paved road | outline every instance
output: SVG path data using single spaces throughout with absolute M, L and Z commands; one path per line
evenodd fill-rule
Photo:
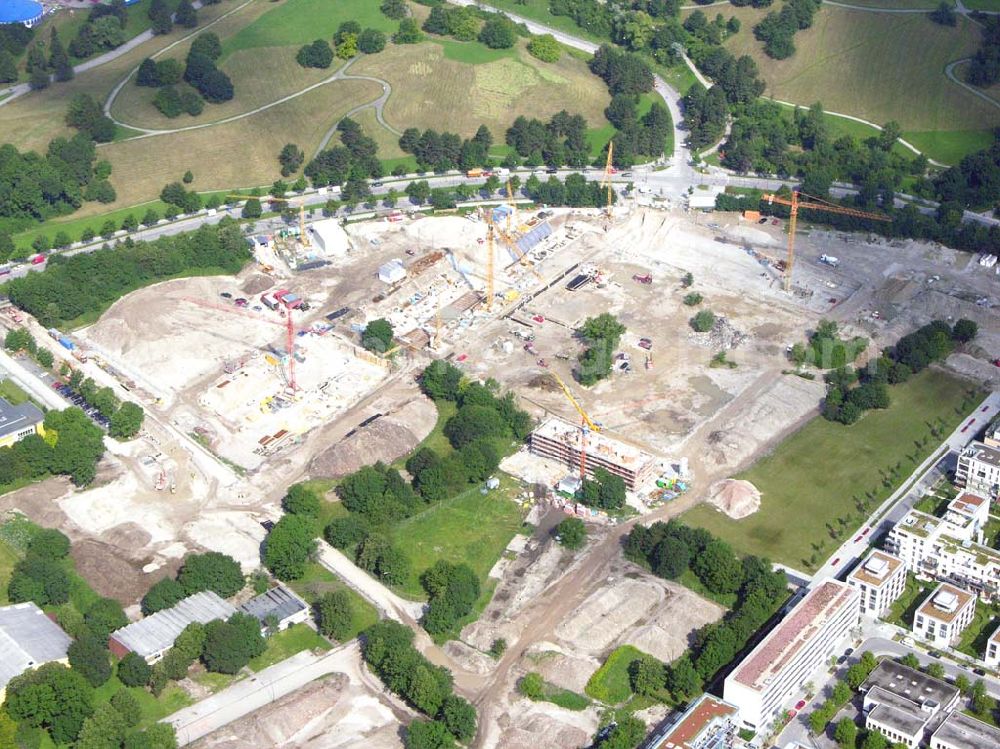
M 841 545 L 813 577 L 813 585 L 829 577 L 836 577 L 851 568 L 859 558 L 866 554 L 871 539 L 888 530 L 902 518 L 945 471 L 937 468 L 942 461 L 947 461 L 950 454 L 960 452 L 975 436 L 976 430 L 962 431 L 971 418 L 975 418 L 978 424 L 983 424 L 1000 410 L 1000 392 L 993 392 L 982 401 L 968 418 L 964 419 L 936 450 L 917 467 L 906 481 L 872 513 L 866 527 L 871 530 L 865 535 L 862 529 Z
M 29 394 L 34 400 L 50 409 L 59 410 L 66 408 L 71 404 L 45 382 L 40 380 L 19 362 L 9 355 L 6 351 L 0 350 L 0 369 L 4 370 L 15 383 Z

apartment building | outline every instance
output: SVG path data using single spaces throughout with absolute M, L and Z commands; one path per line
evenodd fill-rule
M 860 688 L 863 694 L 863 712 L 866 728 L 880 732 L 892 743 L 898 743 L 914 749 L 923 741 L 926 734 L 936 729 L 948 714 L 959 703 L 959 690 L 947 683 L 916 670 L 890 660 L 886 660 L 879 663 Z
M 644 745 L 645 749 L 732 749 L 737 734 L 736 725 L 738 710 L 735 706 L 706 693 L 699 697 L 680 715 L 656 730 L 647 740 Z
M 980 749 L 996 747 L 1000 747 L 1000 730 L 979 720 L 958 711 L 950 713 L 932 735 L 929 744 L 931 749 Z
M 763 729 L 776 717 L 789 699 L 801 695 L 804 683 L 840 649 L 859 619 L 860 594 L 857 589 L 837 580 L 827 579 L 810 591 L 725 679 L 723 696 L 725 701 L 738 707 L 741 725 L 755 731 Z
M 975 613 L 976 595 L 946 583 L 941 583 L 915 612 L 913 632 L 935 647 L 949 647 L 958 641 L 960 635 L 972 622 Z
M 908 569 L 921 578 L 949 582 L 990 600 L 1000 591 L 1000 552 L 983 544 L 983 529 L 988 521 L 990 502 L 985 497 L 969 492 L 965 492 L 949 504 L 944 516 L 940 518 L 913 509 L 890 531 L 887 541 L 887 550 L 902 560 Z
M 655 478 L 655 460 L 653 456 L 637 448 L 593 431 L 583 432 L 580 427 L 556 418 L 550 418 L 535 429 L 530 438 L 530 449 L 532 453 L 561 462 L 578 471 L 581 461 L 581 454 L 585 454 L 585 471 L 591 475 L 596 468 L 603 468 L 612 474 L 622 477 L 628 489 L 633 491 Z
M 1000 627 L 997 627 L 987 642 L 984 661 L 988 666 L 995 668 L 1000 666 Z
M 1000 442 L 999 435 L 995 431 L 984 442 L 974 441 L 964 448 L 959 456 L 956 469 L 956 484 L 984 495 L 995 501 L 1000 497 Z
M 883 551 L 875 550 L 851 572 L 847 579 L 848 584 L 859 591 L 861 615 L 876 618 L 883 616 L 895 600 L 903 593 L 906 582 L 906 567 L 901 559 Z

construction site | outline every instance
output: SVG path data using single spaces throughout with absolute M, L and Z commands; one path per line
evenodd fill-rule
M 95 324 L 75 332 L 76 358 L 29 319 L 23 322 L 62 360 L 145 407 L 148 419 L 140 438 L 110 450 L 94 488 L 79 492 L 57 479 L 11 493 L 0 502 L 0 510 L 16 508 L 70 534 L 82 573 L 103 577 L 95 587 L 130 604 L 189 551 L 210 548 L 233 555 L 248 571 L 258 565 L 265 523 L 281 517 L 280 501 L 289 484 L 309 478 L 338 478 L 378 459 L 390 463 L 405 458 L 435 427 L 437 408 L 420 393 L 416 375 L 434 358 L 446 358 L 472 379 L 494 379 L 537 420 L 529 442 L 500 466 L 527 485 L 543 485 L 529 520 L 544 531 L 512 541 L 490 574 L 496 591 L 480 617 L 437 654 L 456 672 L 456 685 L 483 707 L 484 747 L 561 746 L 585 742 L 600 722 L 597 707 L 578 713 L 524 701 L 515 692 L 516 679 L 533 669 L 561 688 L 578 691 L 612 649 L 627 643 L 666 661 L 682 651 L 691 632 L 723 615 L 723 609 L 678 585 L 655 579 L 622 560 L 618 544 L 601 544 L 620 519 L 588 516 L 594 552 L 567 553 L 547 533 L 563 513 L 576 511 L 563 495 L 600 467 L 624 478 L 632 510 L 663 520 L 708 499 L 733 518 L 747 517 L 761 504 L 753 484 L 725 481 L 817 414 L 825 388 L 821 378 L 795 376 L 786 353 L 825 317 L 837 321 L 844 336 L 863 335 L 876 350 L 931 319 L 969 317 L 980 324 L 976 345 L 950 357 L 948 365 L 985 384 L 998 384 L 989 353 L 1000 350 L 994 274 L 969 255 L 922 242 L 894 242 L 799 226 L 793 265 L 787 253 L 787 222 L 643 206 L 627 201 L 614 209 L 521 209 L 510 203 L 440 216 L 396 212 L 347 225 L 290 216 L 251 236 L 256 261 L 237 276 L 178 279 L 133 292 L 113 305 Z M 577 332 L 585 320 L 607 311 L 625 327 L 608 376 L 585 388 L 574 375 L 586 345 Z M 272 736 L 293 737 L 340 718 L 318 706 L 299 721 L 287 711 L 272 712 L 205 746 L 233 746 Z M 355 696 L 373 710 L 357 734 L 394 747 L 399 713 L 373 703 L 363 688 Z M 367 324 L 382 318 L 391 324 L 395 340 L 387 350 L 366 351 L 360 337 Z M 498 636 L 525 646 L 524 656 L 501 668 L 484 653 Z M 713 312 L 713 325 L 698 333 L 690 321 L 701 309 Z M 562 581 L 585 570 L 586 585 L 566 592 Z

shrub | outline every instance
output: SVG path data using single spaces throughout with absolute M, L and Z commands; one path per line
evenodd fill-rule
M 149 681 L 152 671 L 152 667 L 146 662 L 144 658 L 133 652 L 129 652 L 119 662 L 117 668 L 117 674 L 120 681 L 127 686 L 134 687 L 145 686 Z
M 715 314 L 710 310 L 700 310 L 689 322 L 693 330 L 700 333 L 704 333 L 710 331 L 714 326 L 716 319 Z
M 528 52 L 541 61 L 550 63 L 558 61 L 561 55 L 561 48 L 559 44 L 551 34 L 542 34 L 544 35 L 535 36 L 528 42 Z

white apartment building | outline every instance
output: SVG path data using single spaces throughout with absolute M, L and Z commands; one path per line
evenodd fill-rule
M 984 442 L 974 441 L 960 452 L 956 470 L 956 483 L 970 490 L 984 494 L 995 501 L 1000 497 L 1000 442 L 997 438 L 999 436 L 995 430 Z
M 984 662 L 989 666 L 995 668 L 1000 665 L 1000 627 L 998 627 L 988 640 L 984 658 Z
M 887 542 L 887 550 L 902 560 L 908 569 L 921 578 L 950 582 L 959 587 L 972 591 L 988 600 L 1000 593 L 1000 552 L 982 544 L 983 530 L 988 520 L 990 503 L 988 499 L 970 492 L 965 492 L 949 504 L 944 517 L 940 518 L 913 509 L 890 531 Z
M 883 616 L 892 604 L 903 592 L 906 582 L 906 567 L 901 559 L 886 552 L 877 550 L 870 553 L 868 557 L 851 572 L 847 579 L 848 584 L 859 591 L 861 615 L 876 618 Z
M 959 701 L 959 690 L 952 685 L 890 660 L 884 660 L 875 668 L 860 688 L 864 695 L 863 710 L 866 728 L 880 732 L 893 743 L 903 744 L 911 749 L 915 749 L 923 740 L 927 732 L 934 729 L 945 715 L 957 706 Z
M 859 619 L 860 593 L 854 588 L 837 580 L 827 579 L 811 590 L 726 678 L 724 684 L 724 700 L 738 708 L 741 725 L 755 731 L 765 728 L 779 713 L 786 701 L 800 694 L 803 686 L 839 649 Z
M 989 747 L 1000 747 L 1000 729 L 973 718 L 956 710 L 948 716 L 933 733 L 930 740 L 930 749 L 983 749 Z
M 975 595 L 947 583 L 941 583 L 916 611 L 913 630 L 915 634 L 936 647 L 949 647 L 958 641 L 960 635 L 971 623 L 974 617 L 976 599 Z

